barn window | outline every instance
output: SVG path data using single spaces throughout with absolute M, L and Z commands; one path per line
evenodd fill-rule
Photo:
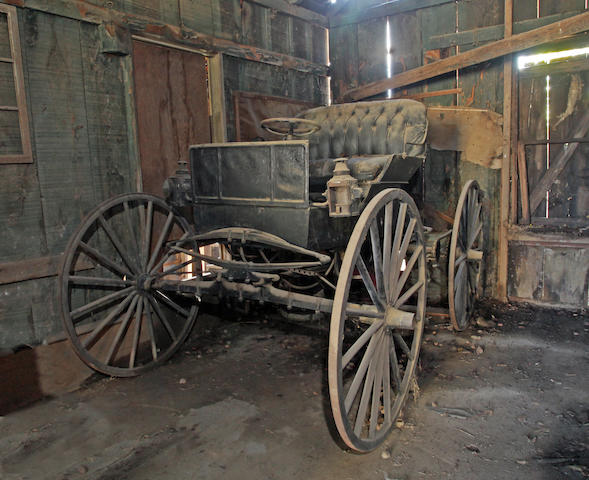
M 0 163 L 32 163 L 32 157 L 24 83 L 16 7 L 0 4 Z
M 586 229 L 589 218 L 589 118 L 588 108 L 589 68 L 589 47 L 555 51 L 536 55 L 518 57 L 519 83 L 519 130 L 518 159 L 520 199 L 518 221 L 526 225 L 581 228 Z

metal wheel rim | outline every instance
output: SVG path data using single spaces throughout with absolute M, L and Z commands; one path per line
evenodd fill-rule
M 368 452 L 378 447 L 385 439 L 393 427 L 407 397 L 418 359 L 425 315 L 426 293 L 426 267 L 423 228 L 417 207 L 409 195 L 400 189 L 388 189 L 378 194 L 363 211 L 350 238 L 343 260 L 335 296 L 330 328 L 328 370 L 330 398 L 335 424 L 342 439 L 349 448 L 358 452 Z M 390 255 L 387 264 L 383 255 L 382 272 L 389 272 L 390 279 L 395 278 L 397 283 L 388 282 L 389 291 L 382 291 L 387 305 L 395 298 L 400 299 L 413 287 L 417 300 L 410 346 L 404 343 L 409 353 L 402 373 L 392 367 L 402 355 L 396 329 L 378 327 L 376 321 L 353 342 L 352 347 L 343 354 L 347 306 L 354 270 L 358 263 L 359 254 L 369 237 L 372 249 L 373 221 L 380 213 L 391 218 L 388 237 L 384 234 L 379 239 L 381 250 L 372 256 L 378 258 L 382 252 L 406 249 L 407 270 L 417 274 L 417 280 L 412 286 L 408 275 L 403 282 L 403 273 L 392 265 L 397 260 L 401 265 L 401 259 Z M 354 373 L 352 382 L 344 386 L 344 370 L 355 358 L 357 363 L 361 352 L 362 360 Z M 413 233 L 408 236 L 412 241 L 406 243 L 408 228 L 403 219 L 401 232 L 398 237 L 400 210 L 404 203 L 406 222 L 413 222 Z M 365 424 L 366 415 L 359 412 L 365 392 L 370 396 L 365 402 L 371 402 L 368 428 Z M 377 281 L 377 285 L 372 284 L 377 291 L 386 290 L 386 286 Z M 393 232 L 393 213 L 396 213 L 397 224 Z M 358 373 L 360 386 L 353 386 Z M 355 353 L 351 353 L 360 343 L 364 344 Z M 400 292 L 392 293 L 400 283 Z M 354 403 L 358 403 L 358 411 L 354 412 Z M 370 369 L 376 370 L 372 379 Z M 373 359 L 380 356 L 380 360 L 375 360 L 372 368 Z M 407 250 L 408 246 L 412 246 L 410 254 Z M 356 418 L 361 418 L 361 427 Z M 378 398 L 375 409 L 374 398 Z M 398 275 L 392 275 L 397 269 Z
M 463 187 L 457 206 L 451 238 L 448 265 L 448 298 L 450 318 L 454 329 L 460 331 L 467 327 L 474 310 L 474 304 L 479 295 L 482 264 L 482 254 L 484 247 L 482 193 L 476 180 L 470 180 Z M 462 259 L 466 251 L 467 257 L 469 251 L 480 253 L 480 259 L 468 258 Z
M 72 309 L 72 287 L 77 284 L 78 272 L 72 270 L 81 253 L 88 256 L 80 243 L 86 238 L 90 240 L 101 229 L 98 225 L 109 213 L 122 206 L 125 215 L 130 204 L 144 205 L 145 221 L 151 204 L 151 227 L 156 222 L 155 217 L 156 213 L 167 212 L 166 220 L 170 220 L 170 229 L 179 228 L 186 236 L 193 232 L 186 220 L 157 196 L 139 193 L 117 195 L 104 202 L 89 213 L 71 238 L 66 249 L 60 273 L 60 301 L 64 326 L 75 352 L 83 362 L 93 369 L 108 375 L 125 377 L 137 375 L 166 361 L 177 351 L 189 334 L 198 314 L 198 305 L 195 301 L 184 309 L 176 328 L 172 327 L 166 314 L 166 320 L 155 318 L 166 312 L 161 309 L 161 302 L 154 302 L 160 305 L 159 313 L 148 297 L 141 294 L 137 286 L 130 285 L 119 288 L 118 292 L 123 299 L 102 318 L 102 323 L 114 310 L 116 314 L 103 328 L 119 325 L 115 337 L 121 333 L 120 345 L 115 345 L 114 354 L 118 355 L 121 347 L 128 335 L 133 335 L 128 366 L 109 365 L 109 358 L 105 362 L 94 355 L 91 351 L 95 344 L 87 347 L 81 339 L 83 335 L 89 333 L 90 338 L 101 325 L 101 320 L 96 321 L 94 330 L 89 324 L 90 332 L 79 333 L 72 315 L 76 309 Z M 151 267 L 156 268 L 168 252 L 158 256 L 153 255 L 161 238 L 157 238 L 155 246 L 151 238 L 157 234 L 153 230 L 146 248 L 142 238 L 133 240 L 141 243 L 141 252 L 135 253 L 138 262 L 142 261 L 139 256 L 145 253 L 146 263 L 155 263 Z M 151 360 L 136 365 L 139 341 L 145 333 L 149 333 Z M 154 328 L 158 326 L 168 331 L 169 340 L 163 350 L 159 349 L 157 334 Z M 165 252 L 165 239 L 158 251 Z M 154 288 L 152 296 L 159 295 L 160 291 Z M 115 311 L 126 302 L 119 314 Z M 103 238 L 108 237 L 103 229 Z M 101 330 L 96 336 L 104 335 Z M 122 290 L 128 290 L 128 294 L 124 294 Z M 89 288 L 88 295 L 93 291 Z M 168 298 L 174 302 L 175 298 Z M 95 233 L 90 232 L 95 228 Z

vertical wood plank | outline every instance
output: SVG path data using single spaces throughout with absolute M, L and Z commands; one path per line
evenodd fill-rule
M 331 29 L 330 34 L 329 47 L 332 73 L 331 84 L 331 88 L 334 99 L 338 99 L 345 91 L 359 86 L 358 69 L 359 63 L 357 25 L 353 24 Z
M 83 83 L 83 63 L 80 45 L 80 22 L 33 11 L 27 13 L 25 32 L 27 54 L 29 65 L 29 91 L 38 169 L 49 255 L 58 254 L 63 251 L 67 242 L 83 216 L 98 202 L 91 173 L 96 168 L 89 147 L 87 114 L 85 102 L 85 87 Z
M 181 25 L 187 28 L 192 29 L 200 33 L 213 35 L 214 31 L 213 11 L 212 4 L 215 0 L 179 0 L 179 14 Z
M 511 153 L 512 139 L 512 119 L 511 110 L 512 106 L 513 60 L 512 55 L 507 55 L 504 60 L 504 104 L 503 108 L 504 128 L 504 148 L 503 161 L 501 171 L 501 180 L 499 218 L 499 236 L 497 290 L 497 295 L 500 299 L 507 300 L 508 267 L 508 247 L 507 230 L 509 217 L 510 183 L 510 176 L 512 157 Z M 506 38 L 512 35 L 513 22 L 513 0 L 505 0 L 505 36 Z

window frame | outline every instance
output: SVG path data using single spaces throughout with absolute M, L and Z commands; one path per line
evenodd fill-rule
M 23 66 L 17 15 L 17 11 L 16 7 L 7 5 L 0 3 L 0 12 L 7 15 L 8 37 L 10 45 L 11 58 L 4 57 L 0 58 L 0 63 L 8 63 L 12 64 L 13 75 L 15 88 L 16 101 L 16 110 L 18 114 L 22 153 L 18 154 L 4 154 L 0 153 L 0 164 L 9 164 L 32 163 L 33 161 L 29 124 L 29 120 L 24 83 Z M 0 110 L 7 111 L 15 111 L 14 106 L 4 106 L 0 105 Z

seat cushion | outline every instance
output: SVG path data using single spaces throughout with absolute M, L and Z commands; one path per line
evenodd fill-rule
M 309 152 L 311 160 L 355 156 L 396 154 L 417 157 L 425 155 L 425 142 L 427 131 L 426 106 L 414 100 L 398 99 L 380 101 L 340 104 L 314 108 L 300 113 L 299 117 L 315 121 L 321 125 L 321 130 L 309 136 Z

